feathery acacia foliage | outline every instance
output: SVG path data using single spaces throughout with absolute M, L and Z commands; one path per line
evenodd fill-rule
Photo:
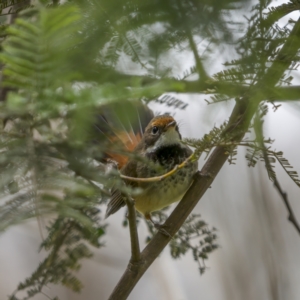
M 8 26 L 2 52 L 0 58 L 4 64 L 2 85 L 12 89 L 2 106 L 2 117 L 4 124 L 1 134 L 1 191 L 0 226 L 1 230 L 30 218 L 46 216 L 52 220 L 48 228 L 48 237 L 43 241 L 41 248 L 47 250 L 49 254 L 32 275 L 19 285 L 10 299 L 18 299 L 18 292 L 26 291 L 27 299 L 43 292 L 43 288 L 50 283 L 60 283 L 78 292 L 82 286 L 73 273 L 79 268 L 81 259 L 91 257 L 91 252 L 85 242 L 97 247 L 101 246 L 100 240 L 105 229 L 98 206 L 106 199 L 106 193 L 102 190 L 111 186 L 111 180 L 115 181 L 101 171 L 101 164 L 94 159 L 101 158 L 101 153 L 105 148 L 101 135 L 94 136 L 90 129 L 95 121 L 93 116 L 96 109 L 100 114 L 102 105 L 126 99 L 154 98 L 168 88 L 168 84 L 153 84 L 141 88 L 139 81 L 132 82 L 130 90 L 121 82 L 116 86 L 109 82 L 99 85 L 88 85 L 79 89 L 74 86 L 75 81 L 85 80 L 85 71 L 73 64 L 82 53 L 82 41 L 84 33 L 80 32 L 86 22 L 78 6 L 69 4 L 55 8 L 41 6 L 23 10 L 13 24 Z M 134 62 L 138 52 L 133 36 L 122 39 L 124 53 L 132 57 Z M 105 57 L 105 64 L 111 61 L 109 57 Z M 96 145 L 90 141 L 97 139 Z
M 209 259 L 208 258 L 208 254 L 218 248 L 218 244 L 216 242 L 217 237 L 215 228 L 210 229 L 204 221 L 200 219 L 199 215 L 192 214 L 186 221 L 182 227 L 170 242 L 170 248 L 172 257 L 176 259 L 180 257 L 190 250 L 192 253 L 194 259 L 198 264 L 200 274 L 204 273 L 206 269 L 205 260 Z
M 19 13 L 13 24 L 4 23 L 0 29 L 0 58 L 3 65 L 1 86 L 10 90 L 1 101 L 1 118 L 4 124 L 0 135 L 1 154 L 0 163 L 0 232 L 29 218 L 47 217 L 51 221 L 47 227 L 48 235 L 40 247 L 50 253 L 30 277 L 20 284 L 10 299 L 19 300 L 18 291 L 27 291 L 26 300 L 43 291 L 47 283 L 62 284 L 78 292 L 82 287 L 74 273 L 80 266 L 80 259 L 91 257 L 92 253 L 87 244 L 101 248 L 106 226 L 102 219 L 102 206 L 105 202 L 110 186 L 122 184 L 116 172 L 106 173 L 101 161 L 102 154 L 112 146 L 108 143 L 105 134 L 91 130 L 95 123 L 95 112 L 102 113 L 105 106 L 114 104 L 119 115 L 125 114 L 130 122 L 132 114 L 131 105 L 121 105 L 126 101 L 154 100 L 169 91 L 186 93 L 193 92 L 212 94 L 210 103 L 234 99 L 239 103 L 245 103 L 253 96 L 252 103 L 248 105 L 248 127 L 237 122 L 233 126 L 230 120 L 219 127 L 215 127 L 200 140 L 187 139 L 186 143 L 195 148 L 195 157 L 199 158 L 203 152 L 208 156 L 217 147 L 223 147 L 229 162 L 234 163 L 238 146 L 247 147 L 247 158 L 249 166 L 255 166 L 260 159 L 265 162 L 269 178 L 274 181 L 276 177 L 274 166 L 275 160 L 280 164 L 295 183 L 300 186 L 298 176 L 280 152 L 265 146 L 272 142 L 262 135 L 263 119 L 267 113 L 265 103 L 273 103 L 281 95 L 278 87 L 287 87 L 292 84 L 291 72 L 297 69 L 300 44 L 296 36 L 290 48 L 296 47 L 293 56 L 279 56 L 294 31 L 294 21 L 281 28 L 275 23 L 278 19 L 299 8 L 298 1 L 293 1 L 275 8 L 270 6 L 270 2 L 260 2 L 252 11 L 245 34 L 237 43 L 238 58 L 225 64 L 224 69 L 209 78 L 202 62 L 205 58 L 196 46 L 200 40 L 203 44 L 203 50 L 208 51 L 222 43 L 235 41 L 230 29 L 234 24 L 228 16 L 244 2 L 231 0 L 221 1 L 127 1 L 120 5 L 119 1 L 73 0 L 59 5 L 59 1 L 37 1 L 29 7 L 26 1 L 3 1 L 0 6 L 0 12 Z M 211 230 L 198 216 L 192 215 L 178 232 L 170 243 L 171 255 L 176 258 L 191 250 L 202 274 L 205 268 L 201 260 L 207 259 L 207 254 L 217 248 L 215 229 Z M 174 49 L 178 51 L 190 50 L 194 54 L 195 65 L 183 74 L 172 74 L 172 67 L 165 58 Z M 175 97 L 171 100 L 166 95 L 158 100 L 174 107 L 185 108 Z M 137 73 L 131 72 L 122 66 L 121 60 L 130 61 Z M 254 128 L 255 140 L 243 136 L 249 128 Z M 161 221 L 167 219 L 163 211 L 156 214 Z M 185 80 L 196 73 L 199 77 L 194 81 Z M 276 75 L 263 82 L 269 71 Z M 252 116 L 256 113 L 256 118 L 251 126 Z M 150 234 L 154 234 L 153 227 L 149 226 Z

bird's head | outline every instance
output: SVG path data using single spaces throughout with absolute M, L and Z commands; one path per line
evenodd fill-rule
M 166 114 L 160 115 L 153 118 L 145 129 L 144 136 L 142 141 L 144 150 L 149 153 L 153 152 L 162 147 L 174 145 L 181 143 L 181 135 L 180 135 L 177 123 L 172 116 Z

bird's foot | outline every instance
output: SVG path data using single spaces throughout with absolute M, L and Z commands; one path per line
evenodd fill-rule
M 150 221 L 157 230 L 164 235 L 170 238 L 172 238 L 171 234 L 167 231 L 167 229 L 168 225 L 167 227 L 165 224 L 161 224 L 154 222 L 150 214 L 145 214 L 145 218 Z
M 154 227 L 161 233 L 166 236 L 170 238 L 172 238 L 171 234 L 167 231 L 168 226 L 164 225 L 165 224 L 153 223 Z
M 210 173 L 199 172 L 200 176 L 208 179 L 212 179 L 213 177 L 214 176 Z

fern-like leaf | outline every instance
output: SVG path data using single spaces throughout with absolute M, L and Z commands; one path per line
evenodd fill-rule
M 28 95 L 44 93 L 48 87 L 59 87 L 62 81 L 75 75 L 68 64 L 68 52 L 75 46 L 76 40 L 75 36 L 78 29 L 77 25 L 79 21 L 80 17 L 78 10 L 75 6 L 68 6 L 60 7 L 50 10 L 42 9 L 37 17 L 35 22 L 22 18 L 18 18 L 14 25 L 10 26 L 7 30 L 9 37 L 3 44 L 4 51 L 0 56 L 1 61 L 5 64 L 5 68 L 3 72 L 5 78 L 3 85 L 11 87 L 22 88 Z
M 293 168 L 290 164 L 288 160 L 283 157 L 283 152 L 279 151 L 280 152 L 276 152 L 272 153 L 277 160 L 290 178 L 300 187 L 300 181 L 299 176 L 297 172 L 297 171 L 292 170 L 288 170 Z

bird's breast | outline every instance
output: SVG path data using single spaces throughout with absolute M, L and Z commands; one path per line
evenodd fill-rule
M 153 211 L 159 210 L 169 205 L 182 199 L 183 196 L 191 184 L 193 176 L 197 170 L 197 162 L 189 162 L 186 166 L 179 170 L 174 174 L 160 181 L 140 184 L 143 190 L 142 193 L 134 197 L 136 209 L 144 215 Z M 143 177 L 152 177 L 161 175 L 173 169 L 177 165 L 181 164 L 188 156 L 187 154 L 181 157 L 168 156 L 166 153 L 165 157 L 160 157 L 159 163 L 166 167 L 163 171 L 157 172 L 150 168 L 143 170 Z

